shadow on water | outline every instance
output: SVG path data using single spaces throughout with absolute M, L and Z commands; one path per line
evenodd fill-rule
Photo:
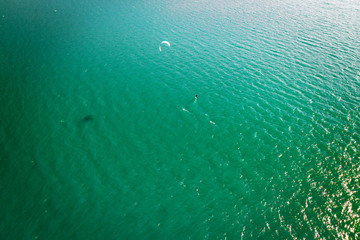
M 94 120 L 94 116 L 90 115 L 87 115 L 83 117 L 82 122 L 84 123 L 89 122 Z
M 95 118 L 93 115 L 87 115 L 85 116 L 78 121 L 79 129 L 79 133 L 82 138 L 84 135 L 87 131 L 86 131 L 90 125 L 94 122 Z

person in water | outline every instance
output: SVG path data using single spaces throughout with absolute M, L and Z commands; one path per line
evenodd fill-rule
M 198 96 L 198 95 L 196 93 L 195 98 L 196 101 Z

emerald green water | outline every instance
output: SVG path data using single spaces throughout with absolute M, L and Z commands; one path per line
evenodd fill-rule
M 231 1 L 157 1 L 69 1 L 5 1 L 0 2 L 0 104 L 1 108 L 0 129 L 0 239 L 355 239 L 359 238 L 360 138 L 359 117 L 360 89 L 360 3 L 354 0 L 288 1 Z M 159 52 L 159 44 L 165 40 L 171 43 L 170 47 L 164 46 Z

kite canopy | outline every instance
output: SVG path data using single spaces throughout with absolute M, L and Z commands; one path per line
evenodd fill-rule
M 170 43 L 167 41 L 162 41 L 159 46 L 159 50 L 161 51 L 162 50 L 162 46 L 166 46 L 170 47 Z

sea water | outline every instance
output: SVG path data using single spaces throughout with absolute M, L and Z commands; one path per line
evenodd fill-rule
M 0 129 L 0 239 L 356 239 L 360 237 L 360 201 L 359 197 L 360 161 L 359 109 L 360 97 L 360 2 L 353 0 L 283 0 L 228 0 L 168 0 L 110 0 L 66 1 L 2 0 L 0 4 L 0 104 L 1 108 Z M 171 45 L 165 45 L 159 52 L 159 43 L 167 40 Z

